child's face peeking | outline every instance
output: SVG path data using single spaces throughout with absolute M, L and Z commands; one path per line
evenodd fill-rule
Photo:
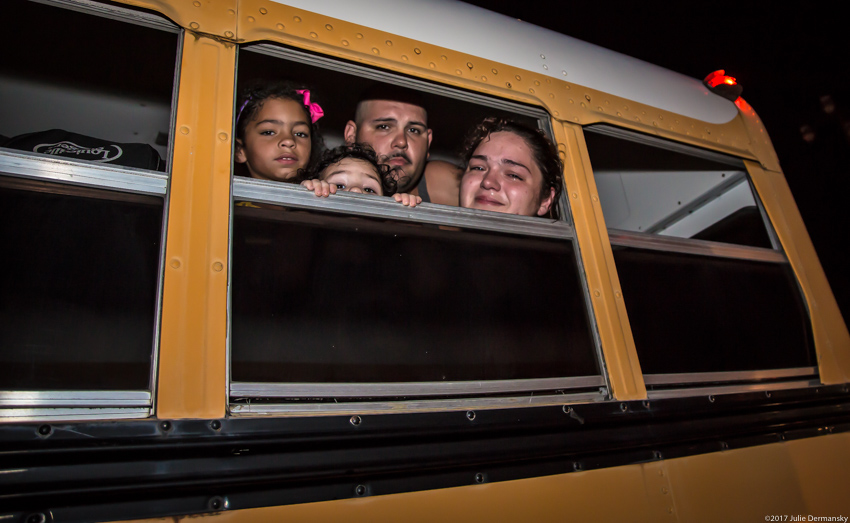
M 382 185 L 380 176 L 375 166 L 367 161 L 353 158 L 345 158 L 336 163 L 330 165 L 320 173 L 320 179 L 331 184 L 335 184 L 339 190 L 358 193 L 383 195 Z
M 310 134 L 312 130 L 309 118 L 300 104 L 290 99 L 269 98 L 265 100 L 255 117 L 245 126 L 244 139 L 237 139 L 236 152 L 236 163 L 246 163 L 251 177 L 274 181 L 283 181 L 295 177 L 298 170 L 304 168 L 309 161 L 311 153 L 311 141 Z

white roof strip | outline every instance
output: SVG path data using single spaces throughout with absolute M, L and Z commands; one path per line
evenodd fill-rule
M 427 43 L 447 48 L 591 88 L 682 115 L 715 124 L 727 123 L 737 115 L 737 109 L 733 103 L 709 92 L 701 81 L 598 46 L 471 5 L 451 0 L 285 0 L 280 3 Z

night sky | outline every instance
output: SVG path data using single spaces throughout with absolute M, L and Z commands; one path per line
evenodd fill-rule
M 850 23 L 834 9 L 812 3 L 790 3 L 785 6 L 771 2 L 597 2 L 471 0 L 467 2 L 701 79 L 716 69 L 724 69 L 743 86 L 743 97 L 760 115 L 770 135 L 785 174 L 846 321 L 850 316 L 850 279 L 844 258 L 850 229 L 846 202 L 850 181 L 850 66 L 846 63 L 850 49 Z

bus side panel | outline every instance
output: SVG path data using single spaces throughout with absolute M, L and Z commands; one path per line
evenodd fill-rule
M 806 522 L 809 514 L 816 517 L 847 515 L 850 508 L 846 490 L 850 482 L 850 434 L 842 433 L 721 452 L 705 454 L 667 461 L 666 466 L 673 489 L 672 493 L 680 521 L 765 521 L 766 516 L 788 516 L 803 515 Z
M 745 161 L 747 168 L 797 277 L 807 301 L 810 313 L 815 344 L 819 362 L 820 378 L 824 384 L 846 383 L 850 378 L 850 336 L 826 277 L 785 178 L 780 172 L 766 171 L 754 162 Z
M 159 418 L 218 418 L 224 416 L 226 404 L 226 344 L 228 241 L 230 196 L 232 105 L 236 49 L 234 45 L 187 32 L 184 42 L 175 138 L 168 221 L 157 413 Z

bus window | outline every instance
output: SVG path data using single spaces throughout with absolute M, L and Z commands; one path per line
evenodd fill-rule
M 98 6 L 98 12 L 105 12 L 110 18 L 23 0 L 15 0 L 6 8 L 15 13 L 15 23 L 10 25 L 10 41 L 16 42 L 15 52 L 2 53 L 0 64 L 0 146 L 69 160 L 85 160 L 109 165 L 165 171 L 169 144 L 179 34 L 177 28 L 161 17 L 123 8 Z
M 413 210 L 382 197 L 344 193 L 319 199 L 302 187 L 235 176 L 231 264 L 230 385 L 231 411 L 235 414 L 462 408 L 466 405 L 507 405 L 519 400 L 539 404 L 563 402 L 566 394 L 577 401 L 606 399 L 607 391 L 573 230 L 568 221 L 485 212 L 442 205 L 421 205 Z M 430 156 L 452 161 L 466 131 L 488 116 L 508 117 L 548 130 L 548 115 L 542 110 L 396 76 L 369 68 L 262 44 L 239 50 L 238 84 L 243 85 L 258 78 L 287 79 L 307 86 L 326 112 L 321 124 L 328 147 L 342 143 L 345 123 L 352 118 L 360 92 L 380 82 L 392 83 L 416 90 L 425 102 L 434 139 Z
M 787 258 L 775 246 L 774 234 L 750 186 L 742 160 L 609 128 L 586 127 L 586 141 L 635 343 L 650 396 L 677 395 L 681 387 L 708 386 L 770 387 L 801 386 L 817 383 L 817 366 L 808 312 Z
M 159 16 L 114 6 L 76 4 L 73 10 L 15 0 L 11 39 L 21 45 L 0 59 L 0 132 L 6 139 L 0 152 L 0 205 L 3 251 L 0 289 L 0 419 L 60 418 L 72 419 L 148 417 L 152 411 L 165 224 L 165 200 L 169 177 L 161 172 L 169 159 L 168 139 L 172 125 L 172 101 L 176 87 L 175 63 L 180 30 Z

